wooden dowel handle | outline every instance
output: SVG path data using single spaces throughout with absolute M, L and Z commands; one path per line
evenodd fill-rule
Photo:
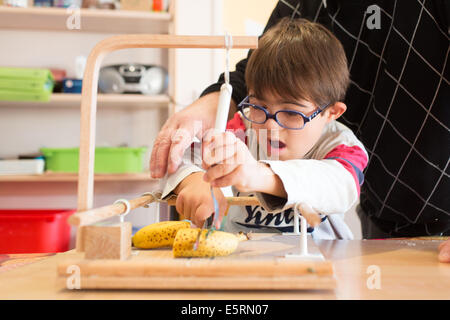
M 68 218 L 68 223 L 75 226 L 80 226 L 92 224 L 121 214 L 126 211 L 126 206 L 122 203 L 118 203 L 116 204 L 110 205 L 86 211 L 78 212 Z M 256 197 L 225 197 L 229 205 L 238 205 L 242 206 L 247 205 L 261 205 Z M 154 197 L 151 195 L 144 195 L 140 197 L 129 201 L 131 210 L 147 205 L 155 201 Z M 176 206 L 176 196 L 167 200 L 167 205 Z
M 80 226 L 92 224 L 121 214 L 127 211 L 126 205 L 122 203 L 118 203 L 116 204 L 110 205 L 86 211 L 78 212 L 69 217 L 68 223 L 75 226 Z M 151 195 L 144 195 L 140 197 L 129 201 L 131 210 L 144 206 L 151 203 L 155 201 L 155 198 Z

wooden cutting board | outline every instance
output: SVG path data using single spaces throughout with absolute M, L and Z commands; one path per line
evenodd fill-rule
M 144 250 L 133 248 L 131 259 L 125 261 L 115 260 L 68 260 L 59 264 L 57 270 L 60 287 L 73 288 L 74 284 L 79 284 L 80 289 L 183 289 L 190 290 L 194 289 L 241 290 L 266 290 L 333 289 L 336 285 L 332 263 L 325 260 L 309 235 L 308 238 L 308 252 L 313 255 L 309 258 L 286 258 L 285 254 L 295 254 L 300 252 L 299 236 L 272 234 L 252 234 L 251 239 L 240 243 L 238 248 L 231 256 L 212 258 L 173 258 L 171 248 L 161 249 Z

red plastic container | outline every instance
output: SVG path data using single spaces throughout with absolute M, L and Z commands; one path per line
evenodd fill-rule
M 67 221 L 68 217 L 77 210 L 19 210 L 0 210 L 0 253 L 46 253 L 67 251 L 69 248 L 71 228 Z

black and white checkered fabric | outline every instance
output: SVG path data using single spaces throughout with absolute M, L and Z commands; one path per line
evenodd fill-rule
M 339 120 L 354 131 L 369 153 L 369 162 L 365 172 L 365 181 L 362 187 L 360 203 L 362 210 L 379 229 L 391 236 L 450 235 L 450 103 L 449 42 L 450 0 L 444 0 L 326 0 L 279 0 L 269 20 L 266 30 L 276 23 L 280 18 L 287 16 L 294 18 L 302 17 L 322 23 L 330 29 L 342 43 L 346 51 L 351 77 L 351 85 L 346 95 L 347 112 Z M 236 71 L 229 76 L 234 89 L 233 101 L 241 101 L 246 94 L 244 76 L 247 60 L 242 60 L 236 67 Z M 377 5 L 380 13 L 380 29 L 368 28 L 367 21 L 375 12 L 367 10 L 370 5 Z M 207 88 L 203 94 L 218 90 L 223 80 L 222 75 L 218 83 Z M 368 233 L 362 235 L 366 238 L 371 237 Z

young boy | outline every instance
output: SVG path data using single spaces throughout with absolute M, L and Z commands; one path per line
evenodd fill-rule
M 208 134 L 203 138 L 202 159 L 196 154 L 198 166 L 191 162 L 190 149 L 186 152 L 183 163 L 175 173 L 166 178 L 162 196 L 164 199 L 172 193 L 178 194 L 176 210 L 199 226 L 215 211 L 210 188 L 214 186 L 214 193 L 219 202 L 221 219 L 227 206 L 221 187 L 231 186 L 234 196 L 256 196 L 263 206 L 230 206 L 223 229 L 230 232 L 293 232 L 293 209 L 295 205 L 307 206 L 320 214 L 322 222 L 314 228 L 307 228 L 314 238 L 325 239 L 352 239 L 353 235 L 345 223 L 343 215 L 357 201 L 368 156 L 363 146 L 349 129 L 336 121 L 347 109 L 343 101 L 349 81 L 349 76 L 346 57 L 340 42 L 324 26 L 301 19 L 293 20 L 285 18 L 263 35 L 259 42 L 259 47 L 252 53 L 246 69 L 246 82 L 249 94 L 238 106 L 239 111 L 226 127 L 236 133 Z

